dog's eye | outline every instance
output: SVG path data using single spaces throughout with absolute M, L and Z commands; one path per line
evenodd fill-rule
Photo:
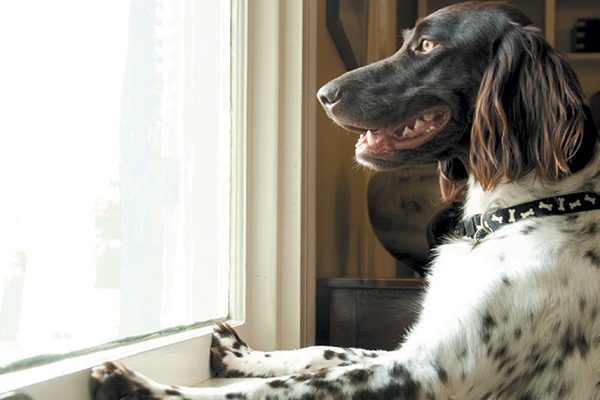
M 427 53 L 434 49 L 438 44 L 437 43 L 427 39 L 421 39 L 418 46 L 416 50 L 423 53 Z

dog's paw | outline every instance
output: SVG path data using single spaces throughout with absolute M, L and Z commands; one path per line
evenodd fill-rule
M 92 369 L 89 387 L 92 400 L 120 400 L 124 399 L 155 400 L 161 398 L 158 394 L 153 391 L 152 383 L 121 364 L 112 362 L 107 362 Z
M 252 372 L 245 372 L 240 367 L 240 360 L 251 355 L 252 351 L 247 345 L 239 336 L 235 330 L 225 323 L 219 323 L 215 328 L 212 339 L 211 346 L 211 362 L 212 368 L 215 374 L 220 377 L 244 377 L 253 376 Z

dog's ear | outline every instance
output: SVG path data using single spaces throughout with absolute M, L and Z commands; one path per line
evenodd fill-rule
M 458 201 L 462 199 L 468 176 L 466 169 L 462 161 L 456 157 L 438 162 L 439 178 L 439 183 L 443 201 L 447 203 Z
M 478 95 L 471 134 L 470 170 L 485 190 L 492 188 L 503 179 L 514 180 L 535 169 L 544 180 L 556 180 L 584 167 L 592 157 L 598 132 L 590 127 L 591 117 L 586 117 L 584 109 L 585 97 L 573 70 L 559 53 L 550 47 L 539 30 L 531 26 L 522 26 L 511 23 L 493 45 L 490 64 L 484 74 Z

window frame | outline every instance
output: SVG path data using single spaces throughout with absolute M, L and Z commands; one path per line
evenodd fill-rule
M 246 158 L 233 169 L 244 172 L 243 183 L 246 193 L 231 193 L 241 206 L 234 217 L 246 220 L 245 240 L 236 244 L 232 256 L 245 258 L 246 272 L 233 276 L 232 293 L 240 293 L 231 298 L 232 319 L 240 333 L 253 347 L 270 350 L 299 347 L 314 344 L 315 239 L 315 166 L 316 62 L 316 5 L 309 0 L 290 2 L 271 0 L 256 2 L 234 0 L 233 12 L 241 23 L 232 33 L 232 40 L 245 40 L 244 50 L 234 55 L 234 68 L 245 82 L 237 98 L 245 99 L 243 108 L 236 102 L 235 107 L 242 111 L 231 125 L 237 129 L 244 129 L 246 141 L 233 143 L 245 152 Z M 196 385 L 210 377 L 209 365 L 210 327 L 204 327 L 67 360 L 0 376 L 0 391 L 17 390 L 38 399 L 80 400 L 86 398 L 90 367 L 104 360 L 120 360 L 155 380 L 181 385 Z M 246 69 L 235 69 L 235 65 L 246 65 Z

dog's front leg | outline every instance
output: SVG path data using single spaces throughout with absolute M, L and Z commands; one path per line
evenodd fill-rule
M 444 379 L 433 364 L 414 364 L 401 362 L 389 357 L 382 357 L 367 365 L 355 365 L 321 370 L 317 372 L 297 374 L 284 377 L 252 380 L 218 388 L 184 388 L 157 384 L 122 366 L 109 363 L 95 369 L 92 376 L 92 400 L 118 400 L 126 398 L 141 400 L 183 400 L 268 399 L 293 400 L 316 399 L 382 399 L 411 400 L 440 398 L 445 384 Z
M 220 377 L 273 377 L 289 375 L 297 373 L 318 371 L 325 368 L 367 363 L 379 357 L 384 356 L 387 352 L 325 346 L 315 346 L 295 350 L 267 352 L 252 350 L 239 336 L 232 328 L 225 324 L 219 324 L 215 330 L 212 341 L 211 350 L 211 364 L 216 375 Z

